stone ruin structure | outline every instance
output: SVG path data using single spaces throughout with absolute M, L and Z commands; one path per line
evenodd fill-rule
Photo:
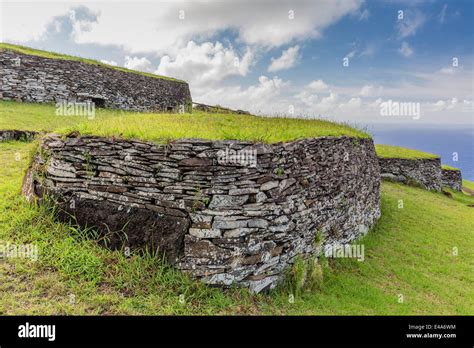
M 460 170 L 458 169 L 453 168 L 445 169 L 447 168 L 442 168 L 442 186 L 444 187 L 448 187 L 454 190 L 461 191 L 462 191 L 462 175 Z
M 96 107 L 106 107 L 132 111 L 181 112 L 192 112 L 192 101 L 189 87 L 186 82 L 167 78 L 155 77 L 144 75 L 137 72 L 126 72 L 102 65 L 58 58 L 47 58 L 39 56 L 23 54 L 16 51 L 0 48 L 0 99 L 7 100 L 48 103 L 69 102 L 93 102 Z
M 445 169 L 441 166 L 441 158 L 417 159 L 387 158 L 379 157 L 379 163 L 382 178 L 407 184 L 412 184 L 420 186 L 428 190 L 441 191 L 443 187 L 448 187 L 455 190 L 462 191 L 462 180 L 461 171 L 457 169 Z
M 442 187 L 441 174 L 441 158 L 418 159 L 386 158 L 379 158 L 380 169 L 382 178 L 407 184 L 413 184 L 421 186 L 428 190 L 441 191 Z
M 440 158 L 412 160 L 388 158 L 377 158 L 372 139 L 347 137 L 325 137 L 272 144 L 255 143 L 248 141 L 214 141 L 202 139 L 179 139 L 163 145 L 143 141 L 91 136 L 49 134 L 41 138 L 39 148 L 24 179 L 22 190 L 29 200 L 42 200 L 48 196 L 58 207 L 58 217 L 63 221 L 97 229 L 111 248 L 153 249 L 163 255 L 170 264 L 207 284 L 227 287 L 233 285 L 244 286 L 255 292 L 273 288 L 284 277 L 286 269 L 299 257 L 318 257 L 324 249 L 352 242 L 366 234 L 380 216 L 380 179 L 385 178 L 406 183 L 415 183 L 427 189 L 440 191 L 443 185 L 460 191 L 462 183 L 460 171 L 441 169 Z M 47 58 L 23 54 L 10 50 L 0 49 L 0 99 L 34 102 L 91 101 L 97 106 L 140 111 L 191 111 L 192 103 L 188 85 L 182 81 L 148 76 L 72 60 Z M 0 140 L 31 140 L 37 133 L 25 131 L 0 131 Z

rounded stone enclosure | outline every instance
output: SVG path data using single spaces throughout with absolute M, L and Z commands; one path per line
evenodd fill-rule
M 120 70 L 110 66 L 88 63 L 71 59 L 50 58 L 37 55 L 24 54 L 13 49 L 0 48 L 0 100 L 16 100 L 47 103 L 58 102 L 81 102 L 88 101 L 93 102 L 96 107 L 107 107 L 117 109 L 139 111 L 164 111 L 169 112 L 192 111 L 192 100 L 188 84 L 184 81 Z
M 216 141 L 200 139 L 183 139 L 160 145 L 142 141 L 88 136 L 66 137 L 50 134 L 43 138 L 24 181 L 23 192 L 31 199 L 41 199 L 47 195 L 58 205 L 59 219 L 73 222 L 81 226 L 95 226 L 106 239 L 108 248 L 151 248 L 160 252 L 174 266 L 209 284 L 224 286 L 235 284 L 249 287 L 254 293 L 275 286 L 284 273 L 284 269 L 298 256 L 318 255 L 325 246 L 347 243 L 365 234 L 380 216 L 380 171 L 372 139 L 347 137 L 325 137 L 301 140 L 286 143 L 266 144 L 241 141 Z

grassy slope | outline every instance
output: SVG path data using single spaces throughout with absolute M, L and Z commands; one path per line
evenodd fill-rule
M 402 147 L 389 145 L 377 144 L 376 147 L 376 152 L 379 157 L 386 158 L 392 158 L 415 159 L 422 159 L 435 158 L 439 158 L 440 156 L 420 151 L 406 148 Z
M 467 180 L 463 180 L 463 187 L 465 187 L 471 190 L 474 190 L 474 182 L 472 182 Z
M 102 249 L 73 229 L 53 221 L 45 209 L 27 205 L 18 194 L 23 174 L 28 162 L 28 154 L 34 144 L 16 143 L 0 143 L 0 158 L 2 165 L 0 173 L 0 241 L 19 243 L 38 243 L 42 252 L 37 262 L 21 259 L 0 261 L 0 314 L 273 314 L 474 314 L 474 209 L 466 206 L 467 202 L 474 203 L 474 197 L 461 196 L 465 203 L 460 203 L 460 192 L 450 199 L 443 195 L 393 183 L 382 183 L 382 217 L 376 227 L 363 241 L 365 248 L 365 262 L 359 262 L 349 259 L 332 261 L 324 269 L 324 278 L 320 290 L 298 295 L 293 303 L 288 303 L 289 294 L 284 290 L 277 290 L 268 295 L 251 296 L 244 290 L 227 290 L 211 289 L 161 265 L 157 258 L 134 256 L 126 259 L 121 253 Z M 398 303 L 399 294 L 404 295 L 404 303 Z M 185 295 L 185 304 L 179 301 L 181 293 Z M 458 257 L 452 254 L 454 246 L 459 251 Z M 403 200 L 403 209 L 398 208 L 399 200 Z
M 38 56 L 43 58 L 58 59 L 76 61 L 93 65 L 96 65 L 120 71 L 128 73 L 132 73 L 149 77 L 162 79 L 185 83 L 185 81 L 180 80 L 170 77 L 163 76 L 129 69 L 123 67 L 115 66 L 103 63 L 99 61 L 94 60 L 80 57 L 61 54 L 47 51 L 34 49 L 29 47 L 4 43 L 0 43 L 0 50 L 8 50 L 28 55 Z
M 443 164 L 441 167 L 442 169 L 447 170 L 459 171 L 461 169 L 457 168 L 447 165 Z
M 61 133 L 67 133 L 73 130 L 77 130 L 84 134 L 91 134 L 109 136 L 113 135 L 155 141 L 164 141 L 172 139 L 185 138 L 226 139 L 263 141 L 269 143 L 294 140 L 299 138 L 316 137 L 331 135 L 336 136 L 344 135 L 360 137 L 369 137 L 367 134 L 347 126 L 320 120 L 311 120 L 261 117 L 248 115 L 220 114 L 197 112 L 190 114 L 160 114 L 127 112 L 109 109 L 96 109 L 96 117 L 91 120 L 82 116 L 56 116 L 54 105 L 48 104 L 24 103 L 0 101 L 0 129 L 11 129 L 57 131 Z

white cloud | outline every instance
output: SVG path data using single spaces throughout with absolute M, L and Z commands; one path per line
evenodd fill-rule
M 443 74 L 447 74 L 451 75 L 456 73 L 456 69 L 462 69 L 459 67 L 460 68 L 455 68 L 451 66 L 447 66 L 449 67 L 445 67 L 439 70 L 439 73 Z
M 358 96 L 366 98 L 371 97 L 377 97 L 383 94 L 384 90 L 384 87 L 379 85 L 369 84 L 371 85 L 363 85 L 363 86 L 359 88 L 354 86 L 355 87 L 343 88 L 336 88 L 335 90 L 339 92 L 340 93 L 345 92 L 345 94 L 353 96 Z
M 210 88 L 203 92 L 194 95 L 192 99 L 212 105 L 220 105 L 238 109 L 243 109 L 255 112 L 260 112 L 268 114 L 276 112 L 280 112 L 288 110 L 288 104 L 282 101 L 280 97 L 283 91 L 290 83 L 277 77 L 271 79 L 265 76 L 260 76 L 257 84 L 249 86 L 245 88 L 241 86 L 225 86 L 218 88 Z
M 134 57 L 126 56 L 125 58 L 124 67 L 130 69 L 145 72 L 152 72 L 153 70 L 152 63 L 145 57 Z
M 464 124 L 472 122 L 473 104 L 474 97 L 472 90 L 472 71 L 464 71 L 460 74 L 456 69 L 454 74 L 440 74 L 438 69 L 430 73 L 406 72 L 406 78 L 396 81 L 391 81 L 384 85 L 380 85 L 380 81 L 358 86 L 331 84 L 329 89 L 316 92 L 316 90 L 310 87 L 311 83 L 300 89 L 292 95 L 290 90 L 286 90 L 278 96 L 278 102 L 282 107 L 281 111 L 285 113 L 287 104 L 294 104 L 296 110 L 295 114 L 299 116 L 313 116 L 320 115 L 326 118 L 338 121 L 361 122 L 378 122 L 403 123 L 408 119 L 398 118 L 389 119 L 380 117 L 380 104 L 390 99 L 401 102 L 420 102 L 422 112 L 422 122 L 442 124 Z M 321 83 L 314 83 L 315 87 Z
M 394 98 L 423 99 L 428 100 L 439 99 L 443 100 L 447 98 L 458 97 L 456 98 L 472 99 L 473 95 L 472 82 L 474 78 L 473 71 L 464 70 L 454 74 L 440 74 L 438 70 L 431 72 L 406 72 L 406 76 L 412 82 L 403 81 L 396 85 L 384 86 L 384 95 Z
M 376 48 L 375 44 L 371 43 L 367 45 L 366 45 L 365 49 L 359 54 L 360 57 L 367 56 L 373 56 L 376 50 Z
M 445 24 L 444 23 L 446 19 L 446 14 L 448 5 L 446 4 L 444 4 L 442 9 L 439 15 L 438 16 L 439 21 L 441 24 Z
M 319 80 L 315 80 L 309 83 L 308 86 L 311 90 L 318 91 L 324 91 L 328 89 L 328 85 L 322 80 L 320 78 Z
M 289 48 L 283 51 L 281 56 L 275 59 L 273 58 L 271 59 L 271 63 L 267 70 L 270 72 L 274 72 L 291 68 L 291 67 L 295 66 L 297 61 L 299 57 L 299 47 L 298 45 Z
M 391 82 L 387 85 L 379 85 L 375 83 L 357 86 L 332 85 L 325 90 L 318 91 L 311 87 L 328 85 L 323 82 L 310 83 L 302 88 L 292 86 L 289 82 L 276 78 L 260 77 L 259 83 L 245 88 L 238 86 L 227 86 L 219 88 L 210 88 L 204 93 L 193 96 L 195 100 L 211 104 L 218 104 L 248 110 L 255 113 L 272 114 L 288 114 L 289 106 L 293 105 L 295 109 L 294 117 L 323 117 L 331 120 L 351 122 L 379 122 L 402 123 L 407 122 L 407 118 L 385 118 L 380 115 L 380 107 L 381 103 L 390 99 L 401 102 L 420 102 L 422 113 L 422 122 L 431 123 L 465 124 L 471 122 L 471 116 L 473 109 L 473 99 L 471 86 L 472 80 L 472 73 L 465 73 L 457 75 L 441 74 L 436 71 L 423 74 L 416 72 L 406 74 L 413 82 Z
M 222 43 L 218 42 L 214 44 L 210 42 L 206 42 L 200 45 L 190 41 L 184 48 L 180 49 L 173 58 L 167 55 L 162 57 L 156 73 L 162 75 L 171 76 L 186 80 L 192 85 L 197 86 L 221 81 L 227 77 L 236 75 L 243 76 L 247 75 L 253 62 L 253 53 L 248 49 L 242 57 L 239 57 L 232 47 L 224 47 Z
M 318 95 L 306 90 L 302 90 L 302 91 L 295 95 L 295 98 L 303 103 L 305 106 L 310 107 L 316 105 L 319 100 L 319 99 Z
M 443 110 L 445 108 L 446 104 L 446 102 L 442 100 L 441 100 L 437 101 L 437 102 L 432 105 L 434 105 L 436 109 L 441 110 Z
M 325 29 L 345 16 L 359 10 L 363 0 L 303 0 L 296 2 L 285 0 L 274 2 L 264 0 L 251 2 L 230 0 L 214 1 L 201 1 L 188 2 L 183 1 L 167 2 L 141 2 L 139 6 L 133 2 L 117 3 L 106 1 L 82 3 L 97 14 L 97 22 L 83 24 L 74 37 L 76 43 L 91 43 L 119 46 L 133 54 L 156 52 L 160 54 L 171 54 L 191 40 L 212 40 L 218 34 L 229 30 L 236 33 L 238 42 L 265 47 L 279 47 L 298 40 L 321 37 Z M 29 2 L 7 2 L 3 9 L 2 25 L 4 40 L 25 41 L 41 37 L 53 16 L 68 13 L 69 8 L 77 6 L 77 3 L 33 1 Z M 293 11 L 294 18 L 290 18 L 289 11 Z M 184 18 L 180 20 L 180 12 L 184 14 Z
M 400 54 L 405 57 L 409 57 L 413 55 L 414 51 L 413 50 L 409 45 L 407 42 L 402 42 L 401 46 L 398 50 L 399 54 Z
M 388 99 L 403 101 L 421 101 L 424 117 L 446 123 L 465 122 L 472 116 L 472 70 L 449 67 L 427 73 L 398 71 L 408 79 L 385 79 L 386 84 L 380 87 L 381 81 L 365 80 L 359 84 L 345 83 L 338 86 L 329 81 L 315 80 L 300 89 L 279 78 L 262 76 L 255 82 L 244 81 L 242 85 L 230 85 L 226 78 L 248 76 L 258 52 L 277 47 L 299 47 L 302 40 L 321 37 L 327 28 L 345 16 L 352 15 L 354 20 L 366 20 L 370 12 L 361 9 L 362 0 L 304 0 L 296 2 L 288 0 L 273 2 L 262 0 L 254 2 L 241 2 L 228 0 L 208 1 L 143 2 L 138 6 L 131 1 L 118 5 L 110 1 L 98 1 L 84 4 L 90 11 L 81 10 L 73 20 L 62 21 L 56 17 L 68 18 L 69 10 L 77 6 L 77 2 L 47 2 L 30 0 L 29 2 L 2 2 L 2 25 L 4 40 L 17 41 L 37 40 L 39 49 L 44 42 L 47 50 L 50 43 L 58 43 L 53 49 L 66 47 L 73 53 L 75 48 L 84 56 L 91 52 L 108 64 L 122 61 L 127 54 L 125 65 L 131 68 L 182 78 L 190 82 L 193 100 L 263 113 L 288 112 L 288 105 L 295 105 L 297 114 L 333 116 L 336 120 L 380 121 L 380 103 Z M 405 11 L 405 18 L 396 24 L 396 34 L 400 46 L 399 53 L 408 57 L 414 55 L 413 48 L 408 45 L 409 38 L 419 32 L 426 20 L 422 13 L 410 9 Z M 352 45 L 347 56 L 353 58 L 374 55 L 376 45 Z M 231 44 L 221 40 L 220 34 L 232 33 Z M 438 20 L 448 21 L 450 13 L 446 12 Z M 185 19 L 179 20 L 179 10 L 185 10 Z M 294 19 L 287 18 L 290 10 L 294 11 Z M 283 66 L 295 64 L 289 59 Z M 276 64 L 283 56 L 273 60 Z M 42 41 L 46 37 L 50 38 L 48 42 Z M 353 82 L 349 76 L 347 82 Z M 469 109 L 471 113 L 461 111 Z
M 45 2 L 46 3 L 24 2 L 19 2 L 2 1 L 0 7 L 2 14 L 0 27 L 2 32 L 2 42 L 8 41 L 17 42 L 22 42 L 30 40 L 39 40 L 46 30 L 47 26 L 54 17 L 60 15 L 67 13 L 71 5 L 70 3 Z
M 466 100 L 461 101 L 456 97 L 452 97 L 452 98 L 444 100 L 438 100 L 437 102 L 433 103 L 428 103 L 427 106 L 429 107 L 431 106 L 434 110 L 439 111 L 455 111 L 453 110 L 462 111 L 468 111 L 466 110 L 468 109 L 464 110 L 467 104 L 468 105 L 472 103 L 472 101 Z
M 326 111 L 329 110 L 337 105 L 336 103 L 339 101 L 339 97 L 338 94 L 330 92 L 329 96 L 322 98 L 322 99 L 318 106 L 319 106 L 319 108 Z
M 371 85 L 366 85 L 362 87 L 359 93 L 360 96 L 366 97 L 371 96 L 374 92 L 374 87 Z
M 400 40 L 401 39 L 411 36 L 415 35 L 418 30 L 425 22 L 426 18 L 424 14 L 417 10 L 414 11 L 410 10 L 405 10 L 404 13 L 403 19 L 399 19 L 397 23 L 398 36 Z
M 357 97 L 352 97 L 354 98 L 350 98 L 347 102 L 343 103 L 341 103 L 338 107 L 341 113 L 352 113 L 360 110 L 362 106 L 362 102 L 361 98 Z

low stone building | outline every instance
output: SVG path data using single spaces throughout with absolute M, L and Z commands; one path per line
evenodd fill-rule
M 269 145 L 242 141 L 215 141 L 200 139 L 182 139 L 163 145 L 139 141 L 88 136 L 63 138 L 54 134 L 44 137 L 25 180 L 22 191 L 31 199 L 48 194 L 58 203 L 63 221 L 69 221 L 72 215 L 80 226 L 96 226 L 107 238 L 109 247 L 152 248 L 162 252 L 171 264 L 208 284 L 223 286 L 235 284 L 248 287 L 255 292 L 274 287 L 284 274 L 284 270 L 299 256 L 319 255 L 324 248 L 351 242 L 367 233 L 380 216 L 380 171 L 372 140 L 347 137 L 324 137 Z
M 462 189 L 462 175 L 460 170 L 456 168 L 448 168 L 444 166 L 442 168 L 442 186 L 444 187 L 448 187 L 454 190 L 461 191 Z
M 416 159 L 394 158 L 389 158 L 379 157 L 379 161 L 381 177 L 387 179 L 408 184 L 412 184 L 419 185 L 428 190 L 440 191 L 442 186 L 441 175 L 441 163 L 440 158 L 424 158 Z
M 183 81 L 162 77 L 147 75 L 136 72 L 119 70 L 109 66 L 59 58 L 46 58 L 41 56 L 23 54 L 13 50 L 0 48 L 0 99 L 30 102 L 50 103 L 65 102 L 80 102 L 89 101 L 94 103 L 96 107 L 107 107 L 126 110 L 139 111 L 176 112 L 192 112 L 192 100 L 188 84 Z
M 38 133 L 33 131 L 13 130 L 0 130 L 0 142 L 5 141 L 32 141 Z

